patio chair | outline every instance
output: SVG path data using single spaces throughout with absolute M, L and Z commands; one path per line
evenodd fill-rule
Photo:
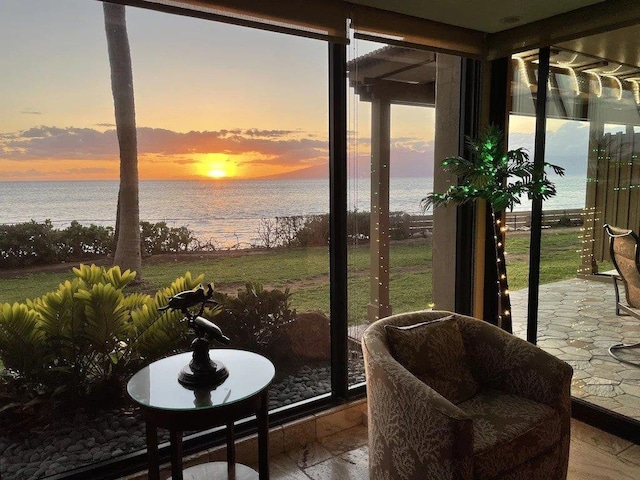
M 421 311 L 393 315 L 375 322 L 364 332 L 362 340 L 367 387 L 369 443 L 369 479 L 374 480 L 566 480 L 570 440 L 571 366 L 537 347 L 482 320 L 445 311 Z
M 639 259 L 640 251 L 639 247 L 640 239 L 632 230 L 620 228 L 605 224 L 604 228 L 609 237 L 610 257 L 618 274 L 612 277 L 615 291 L 616 315 L 623 315 L 621 312 L 640 320 L 640 268 Z M 618 356 L 615 351 L 640 348 L 640 342 L 632 344 L 619 343 L 609 347 L 609 353 L 619 361 L 640 367 L 640 364 Z M 626 303 L 621 301 L 620 294 L 620 282 L 624 287 Z

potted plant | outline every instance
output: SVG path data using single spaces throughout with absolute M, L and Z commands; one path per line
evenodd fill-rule
M 502 224 L 502 213 L 520 203 L 523 196 L 531 200 L 536 199 L 546 200 L 556 195 L 555 185 L 547 178 L 545 168 L 549 167 L 558 175 L 564 175 L 564 168 L 544 162 L 539 168 L 530 158 L 526 150 L 522 148 L 505 151 L 503 133 L 497 126 L 490 126 L 475 138 L 467 138 L 467 147 L 471 156 L 468 160 L 462 157 L 448 157 L 442 161 L 441 165 L 444 171 L 457 175 L 458 179 L 457 185 L 452 185 L 443 193 L 430 193 L 420 202 L 423 210 L 451 204 L 459 205 L 484 200 L 489 208 L 492 222 L 498 284 L 498 312 L 497 325 L 512 333 L 511 310 L 504 250 L 504 234 L 506 229 Z

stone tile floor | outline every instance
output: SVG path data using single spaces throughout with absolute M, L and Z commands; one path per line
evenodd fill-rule
M 541 348 L 571 364 L 574 368 L 572 395 L 626 416 L 640 420 L 640 368 L 619 361 L 607 354 L 609 346 L 616 343 L 634 343 L 640 341 L 640 321 L 630 316 L 616 316 L 615 311 L 615 297 L 613 284 L 609 281 L 576 279 L 541 285 L 539 291 L 538 344 Z M 527 289 L 511 292 L 514 334 L 526 339 Z M 621 358 L 635 359 L 640 363 L 640 348 L 620 354 Z
M 367 429 L 363 426 L 356 426 L 271 458 L 270 465 L 270 480 L 368 480 L 368 466 Z M 581 422 L 573 420 L 572 425 L 572 435 L 569 465 L 568 480 L 638 480 L 640 473 L 640 446 L 601 431 Z

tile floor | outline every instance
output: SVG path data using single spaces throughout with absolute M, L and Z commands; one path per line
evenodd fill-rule
M 574 368 L 572 395 L 629 417 L 640 420 L 640 368 L 619 361 L 608 355 L 608 346 L 619 342 L 630 343 L 640 341 L 640 321 L 629 316 L 616 316 L 613 283 L 594 280 L 572 279 L 559 282 L 541 285 L 539 292 L 539 313 L 538 346 L 571 364 Z M 526 339 L 527 289 L 511 292 L 514 334 Z M 640 362 L 640 348 L 623 354 Z
M 367 432 L 365 426 L 357 426 L 319 440 L 276 456 L 271 459 L 271 480 L 368 480 L 368 461 Z M 638 480 L 640 476 L 640 446 L 603 432 L 580 422 L 572 421 L 572 439 L 568 480 Z

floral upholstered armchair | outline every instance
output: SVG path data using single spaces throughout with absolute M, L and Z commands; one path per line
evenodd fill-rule
M 370 480 L 558 480 L 566 478 L 570 444 L 570 392 L 572 369 L 569 365 L 531 344 L 481 320 L 444 311 L 422 311 L 391 316 L 375 322 L 365 331 L 362 341 L 366 373 L 369 417 L 369 462 Z

